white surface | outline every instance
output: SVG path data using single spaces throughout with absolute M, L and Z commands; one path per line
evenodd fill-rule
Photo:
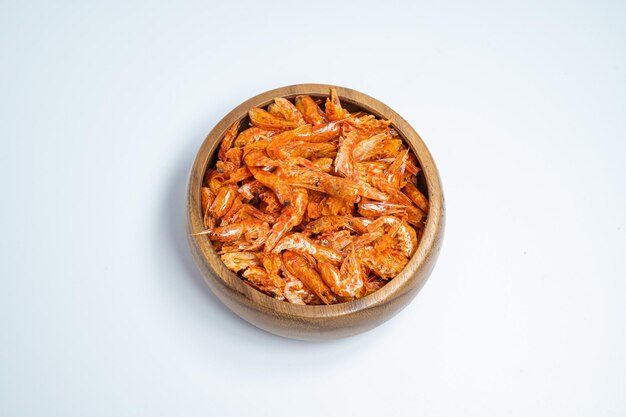
M 260 2 L 105 2 L 4 2 L 0 7 L 0 162 L 2 254 L 0 265 L 0 416 L 204 416 L 415 415 L 426 416 L 622 416 L 626 414 L 626 139 L 624 134 L 626 115 L 626 8 L 623 2 L 461 2 L 448 4 L 295 2 L 283 5 Z M 323 82 L 351 87 L 386 102 L 415 126 L 430 147 L 443 177 L 448 217 L 444 247 L 432 277 L 415 301 L 392 321 L 367 334 L 336 342 L 313 344 L 282 339 L 259 331 L 229 313 L 206 289 L 189 255 L 183 230 L 183 199 L 187 174 L 198 146 L 215 123 L 238 103 L 268 89 L 301 82 Z

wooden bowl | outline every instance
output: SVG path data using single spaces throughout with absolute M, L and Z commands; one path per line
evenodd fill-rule
M 274 299 L 247 285 L 224 265 L 214 250 L 208 237 L 204 235 L 197 236 L 191 235 L 204 229 L 200 198 L 203 176 L 208 166 L 215 164 L 218 147 L 227 129 L 237 120 L 246 119 L 249 108 L 253 106 L 265 107 L 276 97 L 292 98 L 302 94 L 324 98 L 328 96 L 331 86 L 322 84 L 301 84 L 274 89 L 256 96 L 242 103 L 223 118 L 212 130 L 202 144 L 195 159 L 189 178 L 186 209 L 188 240 L 195 260 L 207 284 L 216 296 L 235 313 L 255 326 L 280 336 L 304 340 L 321 340 L 338 338 L 353 335 L 372 329 L 394 316 L 415 297 L 428 278 L 435 264 L 441 244 L 444 230 L 444 201 L 439 174 L 429 151 L 416 131 L 401 117 L 386 105 L 371 97 L 351 89 L 335 87 L 342 104 L 351 111 L 360 109 L 378 117 L 391 120 L 393 126 L 411 147 L 418 159 L 422 170 L 417 184 L 428 194 L 430 206 L 424 231 L 415 254 L 401 273 L 381 289 L 365 297 L 353 301 L 331 305 L 296 305 Z

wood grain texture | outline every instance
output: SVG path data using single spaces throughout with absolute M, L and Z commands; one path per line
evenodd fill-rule
M 245 120 L 250 106 L 265 107 L 276 97 L 292 98 L 301 94 L 324 98 L 328 96 L 331 86 L 322 84 L 300 84 L 280 88 L 263 93 L 246 101 L 234 109 L 217 124 L 201 145 L 194 162 L 188 183 L 186 207 L 188 241 L 195 260 L 208 286 L 218 298 L 236 314 L 259 328 L 281 336 L 304 340 L 325 340 L 353 335 L 372 329 L 394 316 L 414 298 L 427 280 L 434 266 L 441 246 L 444 230 L 444 200 L 439 175 L 431 154 L 418 134 L 406 121 L 386 105 L 371 97 L 351 89 L 336 87 L 339 98 L 348 108 L 361 109 L 378 117 L 391 120 L 393 126 L 411 147 L 420 162 L 424 184 L 430 201 L 430 207 L 424 231 L 416 252 L 403 271 L 380 290 L 358 300 L 332 305 L 311 306 L 296 305 L 274 299 L 248 286 L 235 274 L 228 270 L 214 250 L 208 236 L 191 236 L 203 229 L 200 196 L 203 176 L 209 164 L 213 164 L 220 142 L 226 131 L 236 120 Z

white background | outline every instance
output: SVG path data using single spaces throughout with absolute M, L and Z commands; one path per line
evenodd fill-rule
M 626 416 L 626 5 L 622 2 L 356 2 L 138 2 L 4 2 L 0 6 L 0 186 L 2 191 L 0 226 L 0 416 L 281 416 L 348 415 L 371 416 Z M 187 174 L 201 141 L 220 118 L 245 99 L 272 88 L 303 82 L 329 83 L 354 88 L 385 102 L 413 124 L 429 146 L 442 174 L 448 217 L 443 249 L 434 273 L 416 300 L 393 320 L 367 334 L 328 343 L 302 343 L 265 334 L 232 315 L 205 287 L 187 249 L 183 228 L 183 204 Z

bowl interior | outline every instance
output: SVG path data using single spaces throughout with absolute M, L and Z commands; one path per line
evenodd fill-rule
M 297 317 L 308 317 L 341 315 L 378 305 L 393 297 L 401 295 L 403 286 L 423 264 L 432 249 L 436 229 L 439 225 L 443 201 L 438 174 L 430 153 L 419 136 L 411 126 L 395 112 L 382 103 L 368 96 L 350 89 L 335 87 L 343 106 L 350 111 L 365 111 L 379 118 L 391 120 L 391 125 L 411 148 L 417 158 L 421 170 L 417 176 L 417 187 L 428 197 L 430 204 L 425 227 L 416 252 L 402 272 L 379 290 L 365 297 L 347 302 L 330 305 L 297 305 L 275 299 L 247 285 L 234 273 L 226 268 L 207 236 L 194 236 L 195 240 L 213 277 L 231 289 L 244 295 L 252 308 L 271 310 L 281 314 Z M 324 102 L 329 93 L 330 85 L 311 84 L 285 87 L 263 93 L 246 101 L 232 111 L 220 121 L 207 137 L 201 146 L 193 166 L 189 184 L 189 232 L 194 233 L 203 230 L 200 200 L 200 189 L 202 185 L 202 179 L 207 168 L 215 165 L 219 145 L 226 131 L 235 121 L 240 120 L 240 131 L 249 127 L 248 109 L 253 106 L 265 108 L 278 96 L 291 100 L 301 94 L 307 94 Z

